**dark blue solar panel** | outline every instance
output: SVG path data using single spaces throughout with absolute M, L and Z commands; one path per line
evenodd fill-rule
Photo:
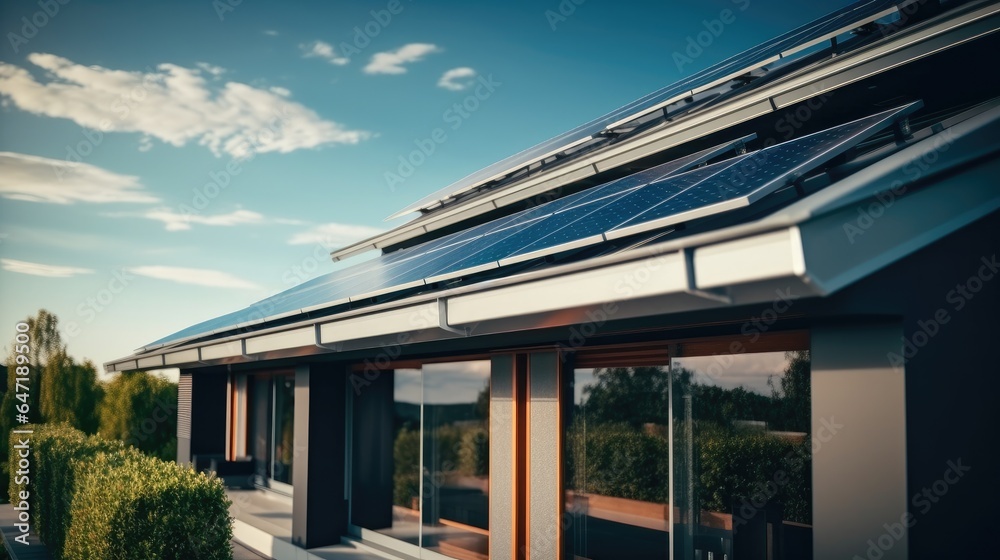
M 454 194 L 466 191 L 493 178 L 542 159 L 563 149 L 597 135 L 610 125 L 642 116 L 653 110 L 657 110 L 665 102 L 738 72 L 747 71 L 758 68 L 768 60 L 796 47 L 810 42 L 854 23 L 865 21 L 897 4 L 899 0 L 862 0 L 745 51 L 619 108 L 603 116 L 471 174 L 399 211 L 390 217 L 396 217 L 427 207 Z
M 644 230 L 641 226 L 646 223 L 650 229 L 669 225 L 664 221 L 673 216 L 676 223 L 694 218 L 693 211 L 704 216 L 724 209 L 712 209 L 713 205 L 729 201 L 742 200 L 746 204 L 777 189 L 845 151 L 871 135 L 890 125 L 896 120 L 920 107 L 919 102 L 903 107 L 890 110 L 767 148 L 744 157 L 739 161 L 668 198 L 663 199 L 608 231 L 608 238 L 621 237 L 616 232 L 632 234 Z M 646 200 L 655 201 L 658 191 L 666 187 L 672 189 L 680 176 L 641 188 L 636 194 L 641 197 L 643 191 L 654 192 Z
M 920 107 L 922 103 L 917 102 L 742 156 L 679 174 L 675 171 L 689 165 L 674 162 L 609 183 L 619 188 L 605 189 L 605 196 L 596 199 L 587 191 L 573 195 L 575 203 L 550 206 L 559 210 L 540 219 L 505 218 L 448 236 L 448 241 L 436 240 L 317 278 L 246 308 L 193 326 L 153 343 L 157 346 L 203 335 L 251 322 L 351 298 L 359 299 L 380 291 L 425 282 L 427 278 L 462 273 L 481 265 L 520 255 L 560 251 L 560 246 L 599 235 L 611 239 L 664 227 L 669 224 L 726 210 L 719 203 L 742 199 L 747 204 L 813 169 Z M 665 171 L 672 174 L 643 186 L 631 187 L 655 178 Z M 496 231 L 497 223 L 510 223 L 510 227 Z

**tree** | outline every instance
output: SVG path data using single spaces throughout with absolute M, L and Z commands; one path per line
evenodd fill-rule
M 781 392 L 779 393 L 771 379 L 767 380 L 772 390 L 772 397 L 779 405 L 777 410 L 782 429 L 791 431 L 810 432 L 811 420 L 811 389 L 810 380 L 811 364 L 809 351 L 805 350 L 785 353 L 789 362 L 780 381 Z
M 97 381 L 97 371 L 92 362 L 86 361 L 82 364 L 77 363 L 62 349 L 54 354 L 44 366 L 41 377 L 40 400 L 40 412 L 46 422 L 64 422 L 88 434 L 96 434 L 98 427 L 98 408 L 103 392 Z
M 6 365 L 8 372 L 6 383 L 7 389 L 0 404 L 0 470 L 4 475 L 7 471 L 10 431 L 17 425 L 18 405 L 28 405 L 30 422 L 38 422 L 42 420 L 42 415 L 39 409 L 41 387 L 39 385 L 41 371 L 53 356 L 65 348 L 58 330 L 58 320 L 56 316 L 42 308 L 36 316 L 27 318 L 25 322 L 28 328 L 23 334 L 27 335 L 27 344 L 19 343 L 16 336 L 10 348 Z M 28 389 L 19 393 L 23 396 L 19 399 L 16 387 L 18 377 L 28 379 L 20 384 Z M 0 475 L 0 493 L 6 495 L 7 477 Z M 18 363 L 18 355 L 26 356 L 27 362 Z M 23 368 L 27 368 L 27 375 L 23 375 Z
M 638 367 L 632 368 L 621 367 L 617 368 L 602 368 L 594 370 L 595 384 L 584 387 L 586 415 L 589 421 L 603 423 L 626 423 L 635 428 L 640 428 L 646 423 L 669 425 L 668 415 L 670 372 L 661 367 Z
M 166 460 L 174 460 L 176 456 L 176 434 L 177 412 L 176 408 L 178 389 L 177 384 L 145 372 L 121 372 L 106 385 L 104 397 L 99 408 L 99 432 L 102 437 L 121 440 L 135 447 L 146 454 Z

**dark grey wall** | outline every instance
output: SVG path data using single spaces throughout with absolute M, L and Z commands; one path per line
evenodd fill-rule
M 997 476 L 996 449 L 1000 383 L 997 356 L 1000 309 L 1000 271 L 994 272 L 985 262 L 993 263 L 1000 252 L 1000 213 L 994 213 L 830 298 L 817 311 L 826 314 L 847 313 L 864 308 L 899 314 L 904 329 L 903 349 L 910 349 L 905 371 L 908 509 L 912 516 L 908 551 L 911 559 L 965 558 L 989 550 L 995 553 L 992 532 L 1000 486 Z M 959 292 L 958 285 L 967 285 L 967 296 Z M 980 272 L 992 279 L 978 279 Z M 876 541 L 882 534 L 870 535 Z

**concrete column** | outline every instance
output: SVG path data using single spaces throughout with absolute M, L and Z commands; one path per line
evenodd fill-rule
M 813 456 L 813 521 L 814 555 L 817 560 L 869 557 L 868 551 L 873 545 L 879 548 L 872 552 L 883 560 L 906 559 L 908 555 L 906 517 L 907 513 L 904 372 L 889 365 L 889 352 L 902 355 L 902 330 L 899 324 L 818 326 L 812 331 L 811 376 Z
M 300 547 L 307 548 L 339 544 L 347 529 L 347 502 L 345 494 L 345 423 L 346 369 L 341 366 L 319 365 L 296 366 L 294 396 L 294 435 L 292 543 Z
M 489 556 L 494 559 L 510 560 L 514 558 L 515 545 L 516 477 L 516 433 L 514 387 L 514 355 L 500 355 L 492 357 L 490 388 L 490 472 L 489 527 L 490 531 Z
M 528 437 L 529 450 L 528 543 L 530 559 L 561 559 L 561 518 L 563 510 L 561 481 L 562 459 L 562 428 L 560 420 L 560 378 L 558 353 L 554 352 L 530 353 L 528 363 L 529 432 Z

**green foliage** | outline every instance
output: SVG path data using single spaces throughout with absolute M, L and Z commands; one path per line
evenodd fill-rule
M 67 425 L 54 425 L 40 424 L 23 428 L 35 431 L 30 437 L 31 454 L 28 458 L 31 464 L 30 477 L 30 489 L 25 483 L 26 479 L 17 475 L 17 463 L 12 464 L 10 481 L 12 498 L 18 498 L 23 490 L 30 492 L 29 502 L 33 509 L 34 526 L 43 541 L 54 551 L 55 556 L 59 559 L 70 525 L 70 504 L 77 487 L 79 472 L 72 467 L 75 461 L 90 461 L 99 453 L 123 449 L 122 443 L 104 440 L 93 436 L 89 437 Z M 11 440 L 10 457 L 17 457 L 15 446 L 20 436 L 15 433 Z
M 81 470 L 81 483 L 72 503 L 72 521 L 64 556 L 64 560 L 143 560 L 154 558 L 165 560 L 185 560 L 193 558 L 212 560 L 232 560 L 232 527 L 228 509 L 229 503 L 223 486 L 219 480 L 180 466 L 143 455 L 132 449 L 125 449 L 110 453 L 100 454 L 91 461 L 74 463 L 74 468 Z
M 222 483 L 187 468 L 148 457 L 117 442 L 86 435 L 66 425 L 33 425 L 30 488 L 12 475 L 12 495 L 18 496 L 21 491 L 29 491 L 34 526 L 57 560 L 126 560 L 207 558 L 211 560 L 231 559 L 230 541 L 232 536 L 227 500 Z
M 594 371 L 596 384 L 584 388 L 586 407 L 588 417 L 597 418 L 603 423 L 626 423 L 635 428 L 639 428 L 646 423 L 669 425 L 668 413 L 670 372 L 661 367 L 636 367 L 634 368 L 601 368 Z
M 578 492 L 660 503 L 669 503 L 669 444 L 665 437 L 636 430 L 627 424 L 606 424 L 586 425 L 581 421 L 574 423 L 570 431 L 568 445 L 570 486 Z
M 744 499 L 783 504 L 785 519 L 803 523 L 811 523 L 810 442 L 797 443 L 757 430 L 730 430 L 708 424 L 698 424 L 698 499 L 702 510 L 729 512 L 735 503 Z
M 484 476 L 489 473 L 489 434 L 487 428 L 477 426 L 467 429 L 462 435 L 458 452 L 459 470 L 462 474 L 470 476 Z
M 394 444 L 394 504 L 408 508 L 412 508 L 414 499 L 419 497 L 420 487 L 420 431 L 403 427 L 397 434 Z
M 106 385 L 104 397 L 99 407 L 100 431 L 102 437 L 121 440 L 151 456 L 173 461 L 176 457 L 177 385 L 159 377 L 143 372 L 122 372 Z
M 63 348 L 52 355 L 44 367 L 41 378 L 40 399 L 39 407 L 42 416 L 48 423 L 67 423 L 88 434 L 96 434 L 98 427 L 98 406 L 104 393 L 97 381 L 97 372 L 94 364 L 88 361 L 78 365 L 66 352 Z

